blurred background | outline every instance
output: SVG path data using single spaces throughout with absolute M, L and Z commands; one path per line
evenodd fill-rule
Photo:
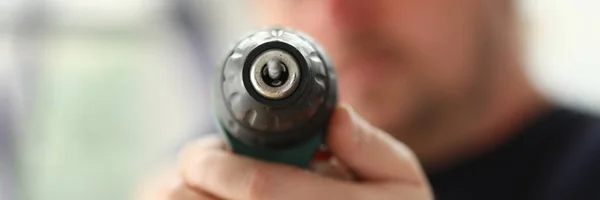
M 161 162 L 175 159 L 176 151 L 186 140 L 215 130 L 212 123 L 209 86 L 213 67 L 239 37 L 255 26 L 246 0 L 106 0 L 102 1 L 82 0 L 1 0 L 0 5 L 0 199 L 55 200 L 90 200 L 129 199 L 139 180 Z M 600 113 L 600 11 L 600 1 L 584 0 L 521 0 L 520 4 L 529 75 L 541 90 L 554 99 L 585 111 Z

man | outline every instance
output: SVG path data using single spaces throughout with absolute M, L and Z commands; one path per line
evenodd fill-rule
M 330 123 L 327 141 L 336 160 L 332 165 L 353 172 L 354 178 L 330 178 L 287 166 L 250 159 L 227 152 L 219 139 L 205 139 L 191 144 L 182 151 L 177 170 L 160 178 L 146 196 L 158 199 L 194 200 L 201 199 L 269 200 L 340 199 L 403 199 L 410 200 L 433 199 L 599 199 L 600 192 L 596 189 L 600 175 L 595 169 L 600 166 L 600 123 L 598 119 L 555 106 L 535 91 L 523 73 L 515 1 L 454 0 L 255 0 L 264 25 L 284 25 L 306 32 L 322 44 L 334 60 L 339 85 L 341 106 L 336 109 Z

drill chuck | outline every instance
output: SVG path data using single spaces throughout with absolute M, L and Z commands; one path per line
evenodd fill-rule
M 255 32 L 244 38 L 236 44 L 219 69 L 216 87 L 215 114 L 220 125 L 234 152 L 265 160 L 286 163 L 305 167 L 313 153 L 321 145 L 328 121 L 336 101 L 337 88 L 335 75 L 331 61 L 320 46 L 306 35 L 293 30 L 281 28 L 269 28 Z

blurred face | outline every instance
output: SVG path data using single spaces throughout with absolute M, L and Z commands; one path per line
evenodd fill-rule
M 479 0 L 273 0 L 255 0 L 264 25 L 283 25 L 306 32 L 323 45 L 325 49 L 334 61 L 340 92 L 340 102 L 349 104 L 367 120 L 405 142 L 417 152 L 437 140 L 451 141 L 454 136 L 435 133 L 436 129 L 452 123 L 453 118 L 461 118 L 467 112 L 471 113 L 477 110 L 488 84 L 486 81 L 491 67 L 486 60 L 491 45 L 489 28 L 491 21 L 488 13 L 499 6 L 490 6 Z

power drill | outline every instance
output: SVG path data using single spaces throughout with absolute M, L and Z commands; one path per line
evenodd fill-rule
M 214 104 L 216 119 L 233 152 L 258 159 L 288 164 L 300 167 L 307 168 L 314 154 L 322 147 L 329 119 L 336 103 L 337 95 L 336 78 L 331 60 L 317 43 L 306 35 L 297 31 L 280 27 L 273 27 L 251 33 L 236 44 L 218 70 Z

